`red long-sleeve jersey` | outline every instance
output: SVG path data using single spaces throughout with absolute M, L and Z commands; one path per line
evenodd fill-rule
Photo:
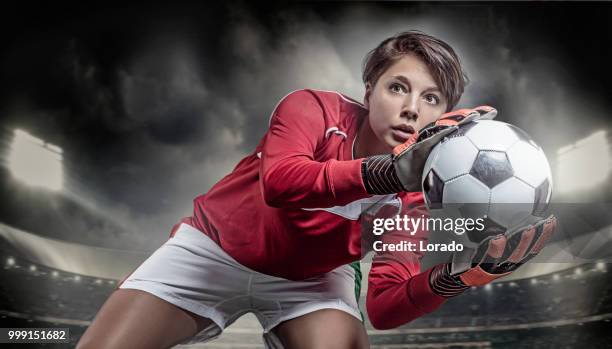
M 269 129 L 252 153 L 241 160 L 231 172 L 217 183 L 205 194 L 195 198 L 193 216 L 182 220 L 203 232 L 240 263 L 259 272 L 292 280 L 303 279 L 328 272 L 340 266 L 360 259 L 362 255 L 360 218 L 366 203 L 380 200 L 405 208 L 423 205 L 422 193 L 402 193 L 373 197 L 367 193 L 361 175 L 362 159 L 353 159 L 353 147 L 359 123 L 367 116 L 367 110 L 359 103 L 336 92 L 305 89 L 292 92 L 281 100 L 271 115 Z M 408 322 L 439 307 L 446 299 L 431 292 L 428 280 L 431 269 L 420 272 L 420 253 L 405 253 L 375 255 L 368 279 L 367 309 L 371 323 L 377 328 L 392 328 Z M 401 239 L 428 239 L 425 232 Z M 384 239 L 395 239 L 397 235 L 386 233 Z

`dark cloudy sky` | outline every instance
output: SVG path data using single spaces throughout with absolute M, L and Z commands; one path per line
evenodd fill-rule
M 611 125 L 609 92 L 612 33 L 612 3 L 523 2 L 495 3 L 405 3 L 333 2 L 258 4 L 235 2 L 201 5 L 84 5 L 76 6 L 26 4 L 19 8 L 3 8 L 1 16 L 0 93 L 0 123 L 4 137 L 17 127 L 64 149 L 69 193 L 128 228 L 141 248 L 150 249 L 164 241 L 168 230 L 180 217 L 190 214 L 192 199 L 210 188 L 253 148 L 265 132 L 272 107 L 288 92 L 305 87 L 339 91 L 362 100 L 361 65 L 364 54 L 385 38 L 402 30 L 419 29 L 449 42 L 459 53 L 471 82 L 459 106 L 494 105 L 500 110 L 499 120 L 512 122 L 528 131 L 551 157 L 559 147 L 571 143 L 598 129 L 609 129 Z

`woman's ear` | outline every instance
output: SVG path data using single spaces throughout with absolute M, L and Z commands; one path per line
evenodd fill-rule
M 370 82 L 367 82 L 365 85 L 366 90 L 365 93 L 364 100 L 364 104 L 365 108 L 369 110 L 369 98 L 371 94 L 372 90 L 372 86 Z

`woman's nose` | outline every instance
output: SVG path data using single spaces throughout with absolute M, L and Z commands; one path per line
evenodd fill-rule
M 412 110 L 403 110 L 400 116 L 407 119 L 415 121 L 418 119 L 418 113 Z
M 417 102 L 413 98 L 409 97 L 406 101 L 401 111 L 400 116 L 408 119 L 416 121 L 418 119 L 419 115 L 418 111 Z

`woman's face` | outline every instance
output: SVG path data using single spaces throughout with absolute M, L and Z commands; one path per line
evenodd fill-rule
M 373 88 L 368 84 L 366 88 L 365 106 L 369 111 L 369 123 L 374 134 L 380 142 L 391 148 L 403 143 L 415 132 L 419 132 L 424 126 L 436 120 L 446 111 L 447 102 L 436 84 L 425 63 L 412 53 L 404 56 L 388 68 L 380 77 Z

